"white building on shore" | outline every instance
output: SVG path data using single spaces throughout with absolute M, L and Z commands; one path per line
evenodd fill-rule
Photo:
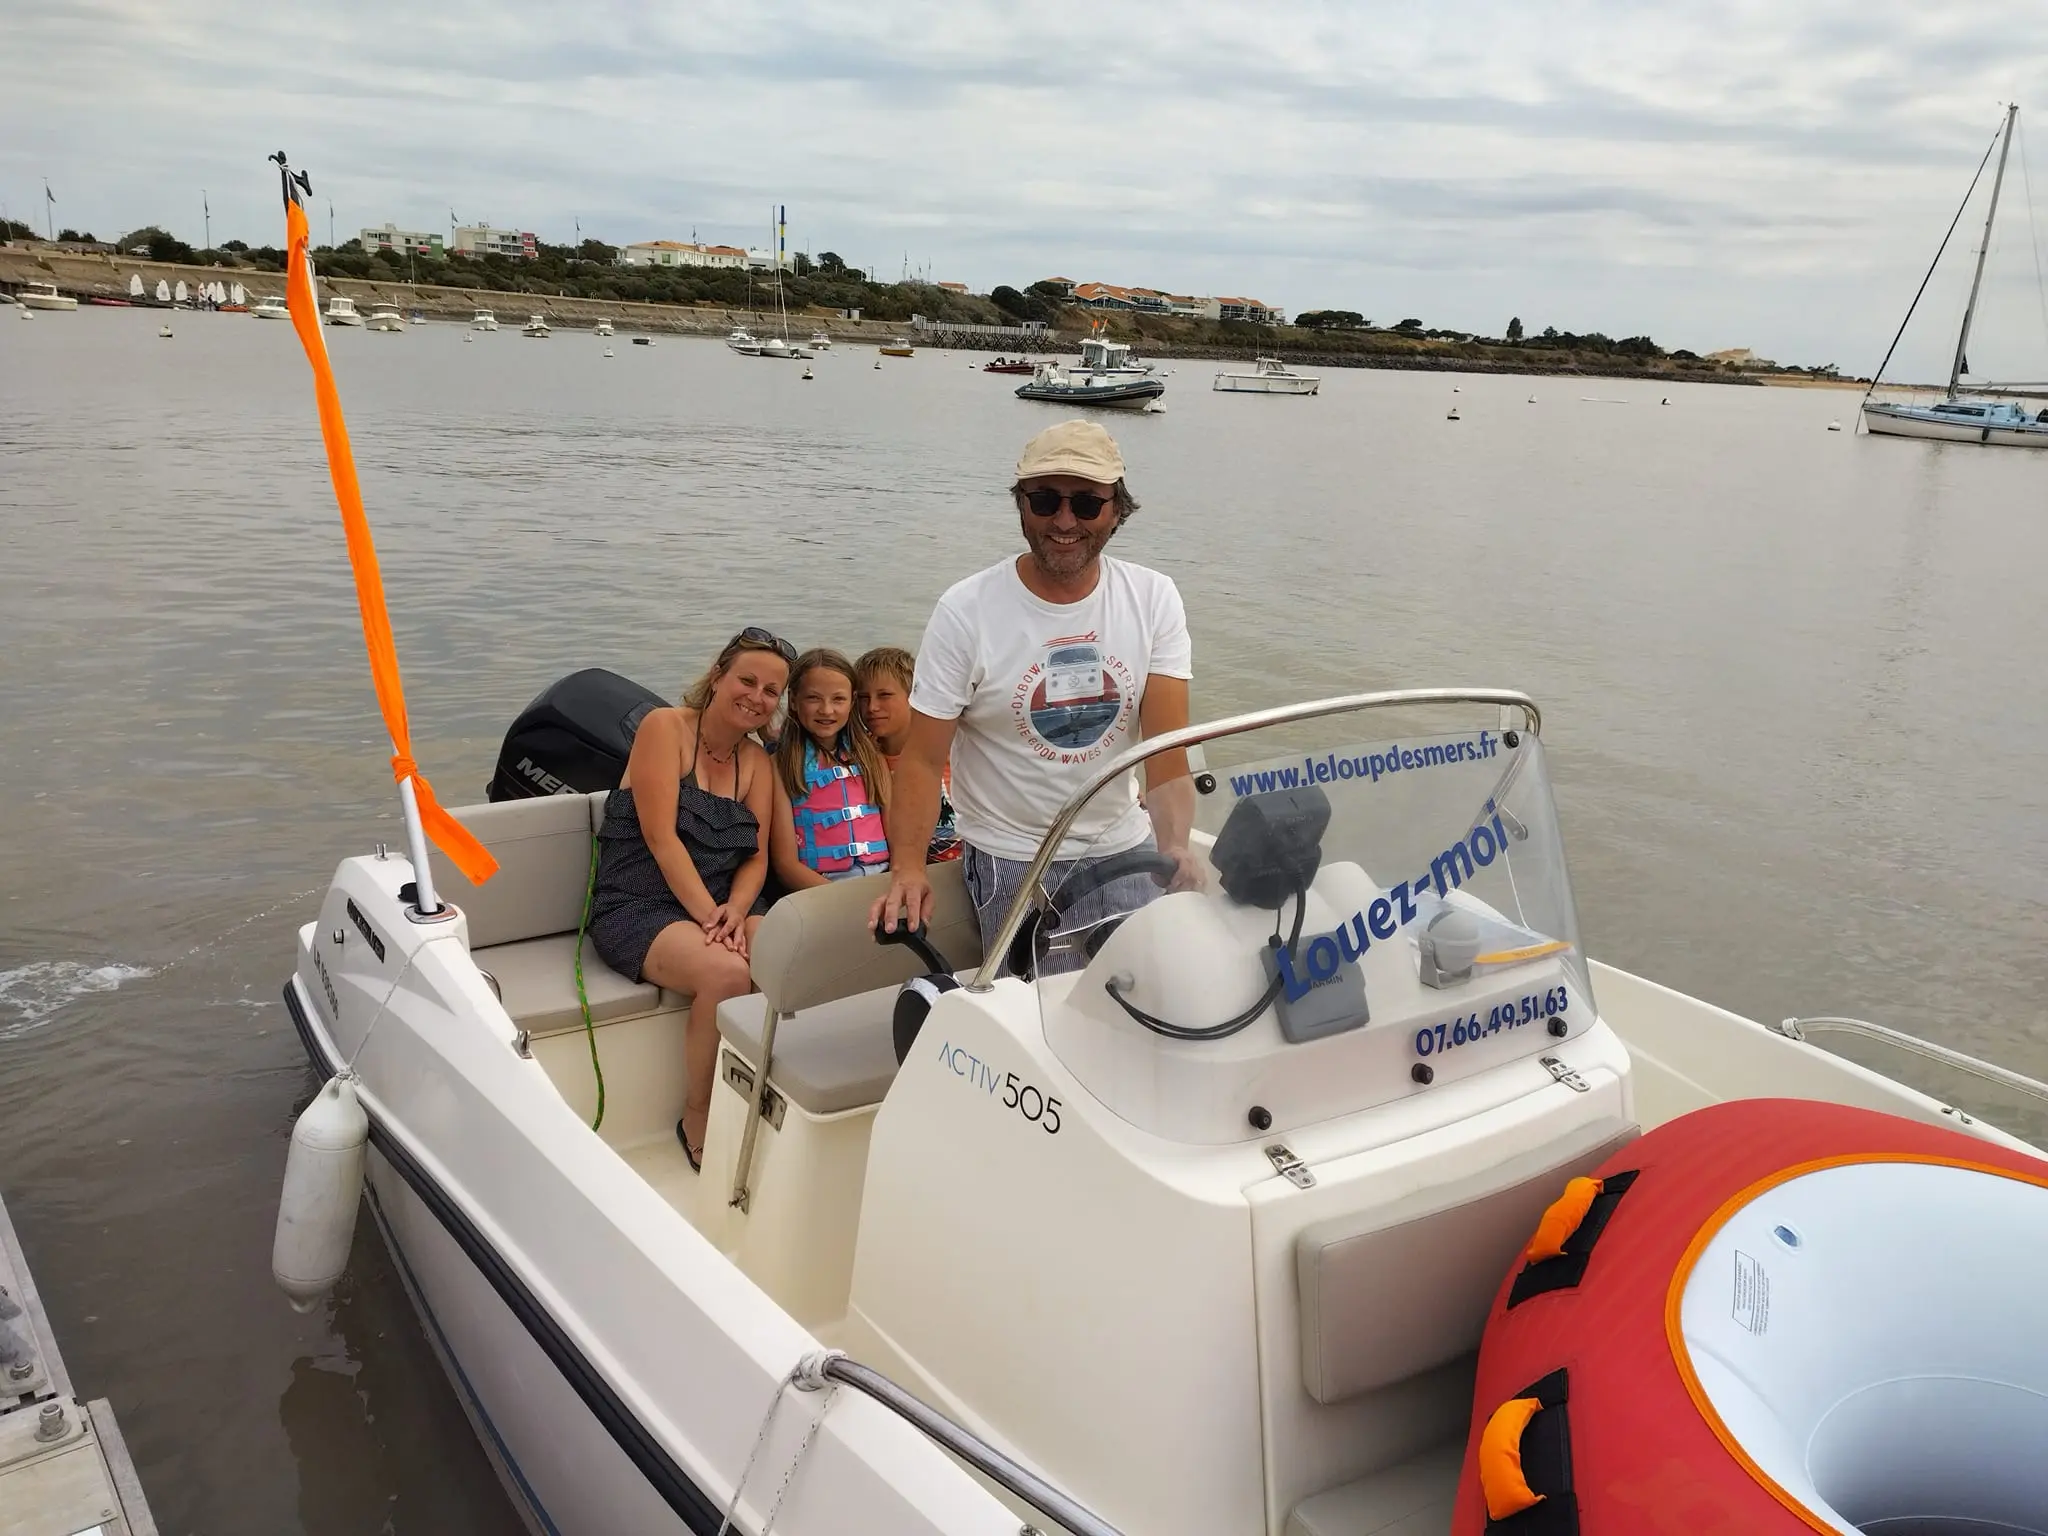
M 536 237 L 533 233 L 481 225 L 455 226 L 453 249 L 460 254 L 475 256 L 498 255 L 513 259 L 535 259 L 538 253 Z
M 405 231 L 388 222 L 380 228 L 362 228 L 359 237 L 364 250 L 373 254 L 380 250 L 392 250 L 402 253 L 439 256 L 443 254 L 445 245 L 444 237 L 437 232 Z
M 643 266 L 742 269 L 749 265 L 750 252 L 737 247 L 662 240 L 656 240 L 627 245 L 620 250 L 614 262 L 621 266 Z

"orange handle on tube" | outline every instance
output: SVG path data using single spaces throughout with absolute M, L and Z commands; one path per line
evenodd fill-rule
M 441 805 L 413 758 L 403 689 L 379 567 L 338 394 L 324 342 L 309 258 L 309 228 L 302 205 L 287 191 L 286 204 L 288 234 L 287 307 L 312 369 L 319 419 L 356 588 L 374 689 L 391 744 L 394 780 L 412 782 L 424 831 L 473 884 L 483 884 L 499 866 L 486 848 Z

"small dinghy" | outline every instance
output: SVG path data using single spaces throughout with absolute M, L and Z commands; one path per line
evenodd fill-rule
M 1144 411 L 1165 392 L 1166 384 L 1160 379 L 1139 374 L 1112 374 L 1064 369 L 1055 363 L 1041 364 L 1031 381 L 1015 389 L 1018 398 L 1052 403 Z

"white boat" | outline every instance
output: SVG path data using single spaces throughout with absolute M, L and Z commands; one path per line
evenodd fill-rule
M 416 326 L 426 324 L 429 317 L 423 312 L 415 310 L 409 315 L 409 324 Z
M 765 358 L 787 360 L 806 360 L 812 355 L 781 337 L 771 337 L 760 343 L 757 355 Z
M 1041 363 L 1030 381 L 1016 388 L 1017 398 L 1055 403 L 1145 411 L 1165 390 L 1164 381 L 1130 370 L 1103 372 L 1064 369 L 1055 362 Z
M 368 329 L 372 331 L 401 332 L 406 329 L 406 322 L 398 306 L 388 303 L 378 303 L 373 306 L 366 323 Z
M 608 319 L 599 319 L 594 328 L 594 335 L 601 337 L 610 337 L 614 335 L 613 323 Z
M 27 309 L 53 311 L 76 311 L 80 305 L 77 298 L 59 293 L 54 284 L 45 282 L 27 282 L 15 294 L 16 303 Z
M 552 333 L 544 314 L 532 314 L 522 330 L 522 336 L 545 339 Z
M 486 309 L 479 309 L 474 312 L 469 328 L 474 331 L 495 332 L 500 328 L 492 310 Z
M 285 298 L 277 295 L 266 295 L 255 298 L 250 306 L 249 312 L 253 318 L 272 320 L 289 320 L 290 316 Z
M 827 352 L 831 349 L 832 343 L 831 335 L 822 329 L 814 332 L 807 345 L 815 353 Z
M 477 888 L 434 855 L 428 873 L 382 850 L 342 860 L 315 921 L 302 927 L 285 1001 L 312 1063 L 368 1113 L 370 1208 L 514 1502 L 531 1528 L 569 1533 L 712 1531 L 735 1505 L 738 1530 L 797 1536 L 1014 1536 L 1022 1522 L 1097 1536 L 1446 1532 L 1474 1419 L 1473 1352 L 1540 1216 L 1573 1176 L 1726 1100 L 1816 1100 L 1963 1150 L 1947 1173 L 2032 1149 L 1990 1125 L 1842 1057 L 1584 956 L 1533 703 L 1501 690 L 1415 691 L 1276 708 L 1157 738 L 1102 766 L 1056 817 L 987 957 L 956 863 L 932 868 L 936 906 L 922 958 L 869 940 L 859 881 L 806 890 L 772 907 L 751 949 L 756 993 L 722 1005 L 703 1171 L 693 1173 L 671 1129 L 683 1103 L 686 1001 L 609 972 L 577 937 L 601 795 L 550 794 L 456 811 L 501 867 Z M 1917 1529 L 2039 1529 L 2038 1522 L 1943 1522 L 1992 1487 L 2044 1494 L 2038 1461 L 1986 1425 L 2038 1425 L 2040 1217 L 1988 1219 L 1975 1196 L 1946 1213 L 1922 1196 L 1861 1216 L 1858 1269 L 1823 1207 L 1733 1269 L 1742 1344 L 1807 1369 L 1815 1328 L 1844 1337 L 1824 1398 L 1860 1404 L 1834 1469 L 1868 1530 L 1911 1514 Z M 1146 757 L 1200 743 L 1231 762 L 1191 801 L 1206 888 L 1125 900 L 1065 928 L 1034 889 L 1069 829 L 1135 804 L 1131 772 Z M 1031 730 L 1054 745 L 1092 741 L 1122 705 L 1100 657 L 1071 657 L 1029 706 Z M 1908 1047 L 2046 1097 L 2048 1087 L 1901 1036 Z M 1638 1500 L 1712 1470 L 1683 1460 L 1645 1473 Z M 1967 1334 L 2006 1365 L 1959 1367 L 1942 1349 Z M 1646 1312 L 1665 1351 L 1663 1274 L 1642 1273 Z M 1713 1268 L 1704 1326 L 1727 1327 L 1727 1269 Z M 1704 1390 L 1726 1404 L 1743 1367 L 1719 1357 Z M 1744 1396 L 1738 1425 L 1769 1437 L 1774 1406 Z M 1940 1381 L 1942 1411 L 1915 1413 L 1909 1388 Z M 1116 867 L 1147 874 L 1160 860 L 1140 849 Z M 321 1227 L 338 1272 L 349 1234 Z M 1842 1329 L 1881 1310 L 1907 1323 Z M 1589 1478 L 1580 1502 L 1619 1497 Z M 1036 979 L 997 974 L 1014 954 Z
M 743 326 L 732 331 L 727 337 L 725 343 L 730 349 L 743 355 L 755 356 L 760 354 L 763 344 L 755 338 Z
M 1319 377 L 1295 373 L 1287 368 L 1277 357 L 1260 356 L 1252 372 L 1219 371 L 1214 377 L 1212 389 L 1219 392 L 1242 392 L 1287 395 L 1315 395 L 1319 388 Z
M 1892 354 L 1889 350 L 1861 404 L 1865 429 L 1875 434 L 1991 445 L 2048 448 L 2048 407 L 2032 411 L 2015 399 L 1986 393 L 1999 386 L 1983 386 L 1974 394 L 1965 394 L 1961 380 L 1969 370 L 1967 353 L 1997 213 L 2005 168 L 2017 124 L 2017 104 L 2007 107 L 1999 148 L 1999 156 L 1971 286 L 1954 351 L 1947 389 L 1939 400 L 1923 403 L 1918 399 L 1880 400 L 1872 398 Z M 2011 393 L 2048 395 L 2048 385 L 2015 386 Z M 1906 316 L 1908 323 L 1919 298 L 1918 293 Z
M 1090 336 L 1081 342 L 1081 369 L 1091 373 L 1117 377 L 1142 377 L 1153 373 L 1153 364 L 1135 359 L 1131 345 Z
M 366 319 L 357 309 L 352 297 L 335 295 L 330 298 L 324 317 L 326 325 L 334 326 L 363 327 Z

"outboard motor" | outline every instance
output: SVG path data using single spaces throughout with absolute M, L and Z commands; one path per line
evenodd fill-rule
M 621 783 L 636 730 L 647 714 L 667 701 L 627 678 L 603 669 L 592 668 L 573 673 L 544 689 L 516 718 L 505 737 L 487 796 L 492 802 L 562 793 L 587 793 L 615 788 Z

